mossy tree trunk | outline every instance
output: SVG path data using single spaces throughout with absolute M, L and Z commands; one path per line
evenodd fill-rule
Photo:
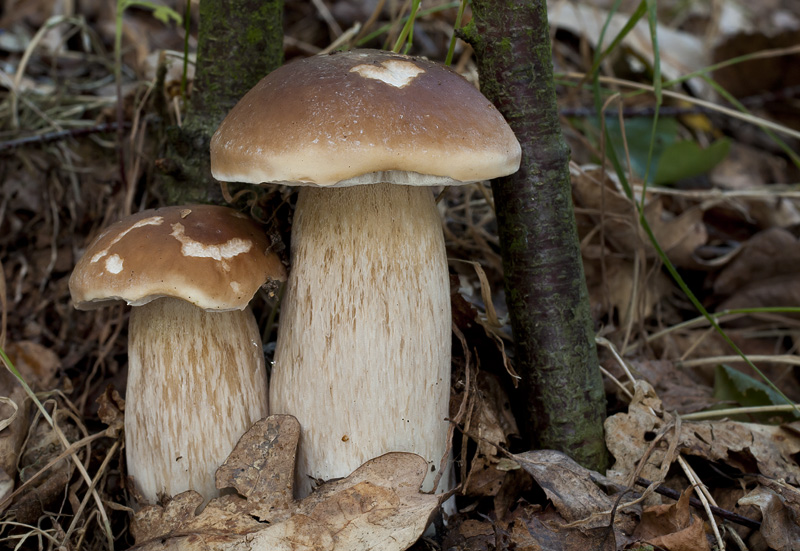
M 561 133 L 553 77 L 550 39 L 545 0 L 473 0 L 473 21 L 463 34 L 477 53 L 482 92 L 500 109 L 521 142 L 523 155 L 520 172 L 492 182 L 504 266 L 506 293 L 515 341 L 516 369 L 522 378 L 519 395 L 514 399 L 525 419 L 520 425 L 527 428 L 529 446 L 564 451 L 586 467 L 601 470 L 608 464 L 603 435 L 605 402 L 571 196 L 568 148 Z
M 200 21 L 196 71 L 187 114 L 183 126 L 169 130 L 166 159 L 169 175 L 163 185 L 168 202 L 175 204 L 212 201 L 220 202 L 218 186 L 211 176 L 209 166 L 209 146 L 210 138 L 225 115 L 246 92 L 268 73 L 281 65 L 283 58 L 283 31 L 282 26 L 283 0 L 200 0 Z

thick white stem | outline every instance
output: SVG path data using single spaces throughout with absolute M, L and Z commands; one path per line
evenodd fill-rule
M 215 471 L 231 451 L 241 435 L 256 421 L 268 414 L 266 376 L 260 335 L 251 311 L 207 312 L 180 299 L 163 298 L 132 309 L 129 330 L 129 370 L 126 398 L 125 425 L 128 471 L 146 501 L 154 504 L 161 495 L 173 496 L 189 489 L 196 490 L 208 500 L 219 495 L 215 485 Z
M 425 458 L 431 467 L 423 488 L 430 491 L 445 451 L 450 379 L 451 321 L 448 272 L 440 219 L 429 188 L 380 184 L 330 189 L 304 188 L 300 192 L 292 230 L 292 268 L 283 302 L 270 397 L 273 412 L 296 415 L 303 429 L 298 454 L 296 495 L 307 496 L 315 479 L 343 478 L 369 459 L 391 451 L 415 452 Z

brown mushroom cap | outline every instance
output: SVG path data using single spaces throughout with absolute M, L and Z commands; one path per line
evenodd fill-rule
M 110 302 L 122 300 L 133 306 L 139 306 L 161 297 L 180 298 L 207 310 L 232 310 L 245 308 L 259 287 L 269 279 L 285 280 L 286 272 L 277 255 L 269 251 L 269 239 L 250 218 L 229 208 L 209 205 L 193 205 L 142 211 L 113 224 L 92 243 L 77 264 L 69 281 L 70 291 L 76 308 L 87 310 L 103 306 Z
M 511 129 L 493 105 L 475 87 L 451 69 L 426 60 L 383 51 L 357 50 L 308 58 L 281 67 L 265 77 L 238 102 L 219 127 L 211 142 L 211 171 L 219 180 L 256 183 L 267 182 L 323 186 L 339 186 L 386 182 L 414 185 L 461 184 L 493 178 L 516 172 L 520 162 L 520 146 Z

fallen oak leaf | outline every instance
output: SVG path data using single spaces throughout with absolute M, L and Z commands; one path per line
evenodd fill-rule
M 327 483 L 299 503 L 298 512 L 286 522 L 253 534 L 249 550 L 290 550 L 311 549 L 318 551 L 368 551 L 374 549 L 385 551 L 402 551 L 411 546 L 422 534 L 429 523 L 430 517 L 439 505 L 440 497 L 420 493 L 419 489 L 427 471 L 427 464 L 423 458 L 414 454 L 393 452 L 368 461 L 345 479 Z
M 200 533 L 209 535 L 219 531 L 224 540 L 231 535 L 248 533 L 262 527 L 258 520 L 267 520 L 274 505 L 277 511 L 283 511 L 285 516 L 278 518 L 278 512 L 272 512 L 273 522 L 284 520 L 288 515 L 287 505 L 291 500 L 291 479 L 293 475 L 296 448 L 299 440 L 299 424 L 294 417 L 286 415 L 274 415 L 256 422 L 240 439 L 229 456 L 217 472 L 216 485 L 218 489 L 233 487 L 239 495 L 225 495 L 210 501 L 200 514 L 194 514 L 203 505 L 203 498 L 197 492 L 188 491 L 173 497 L 163 506 L 146 506 L 136 514 L 131 529 L 137 542 L 169 538 L 177 534 Z M 275 481 L 289 479 L 288 498 L 285 489 L 272 485 L 258 474 L 262 471 Z
M 284 499 L 292 492 L 292 476 L 286 466 L 294 464 L 299 427 L 293 416 L 270 416 L 258 422 L 244 435 L 217 474 L 217 486 L 231 484 L 241 495 L 225 495 L 210 502 L 199 514 L 194 513 L 202 504 L 202 497 L 194 492 L 186 492 L 177 496 L 163 507 L 153 506 L 145 508 L 136 515 L 133 532 L 137 542 L 135 551 L 212 551 L 345 551 L 379 549 L 386 551 L 402 551 L 412 545 L 422 534 L 440 503 L 440 497 L 418 492 L 427 471 L 427 461 L 414 454 L 394 452 L 372 459 L 344 479 L 326 483 L 299 503 Z
M 241 437 L 231 454 L 216 472 L 216 487 L 221 490 L 228 487 L 235 488 L 239 495 L 247 499 L 250 504 L 258 504 L 259 511 L 258 516 L 263 520 L 276 510 L 287 509 L 293 500 L 293 484 L 295 467 L 296 451 L 300 436 L 300 425 L 296 418 L 288 415 L 273 415 L 258 422 Z

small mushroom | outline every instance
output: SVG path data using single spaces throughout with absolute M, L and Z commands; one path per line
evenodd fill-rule
M 282 305 L 281 320 L 270 391 L 273 412 L 295 415 L 302 425 L 296 488 L 301 497 L 311 491 L 313 480 L 344 477 L 366 461 L 389 451 L 417 452 L 430 463 L 423 489 L 431 490 L 446 449 L 451 353 L 451 319 L 448 270 L 440 218 L 429 186 L 465 184 L 509 174 L 519 169 L 520 145 L 503 117 L 479 91 L 451 69 L 422 59 L 382 51 L 358 50 L 309 58 L 280 67 L 262 80 L 236 104 L 211 140 L 211 171 L 219 180 L 255 183 L 270 182 L 301 186 L 292 228 L 291 271 Z
M 115 223 L 94 240 L 75 267 L 69 285 L 75 308 L 89 310 L 122 300 L 134 307 L 130 315 L 125 427 L 127 468 L 139 493 L 147 503 L 191 489 L 200 493 L 207 500 L 217 496 L 214 473 L 250 425 L 268 414 L 267 382 L 260 334 L 248 303 L 260 286 L 270 280 L 285 280 L 285 271 L 278 257 L 270 251 L 268 238 L 253 221 L 232 209 L 216 206 L 196 205 L 143 211 Z

